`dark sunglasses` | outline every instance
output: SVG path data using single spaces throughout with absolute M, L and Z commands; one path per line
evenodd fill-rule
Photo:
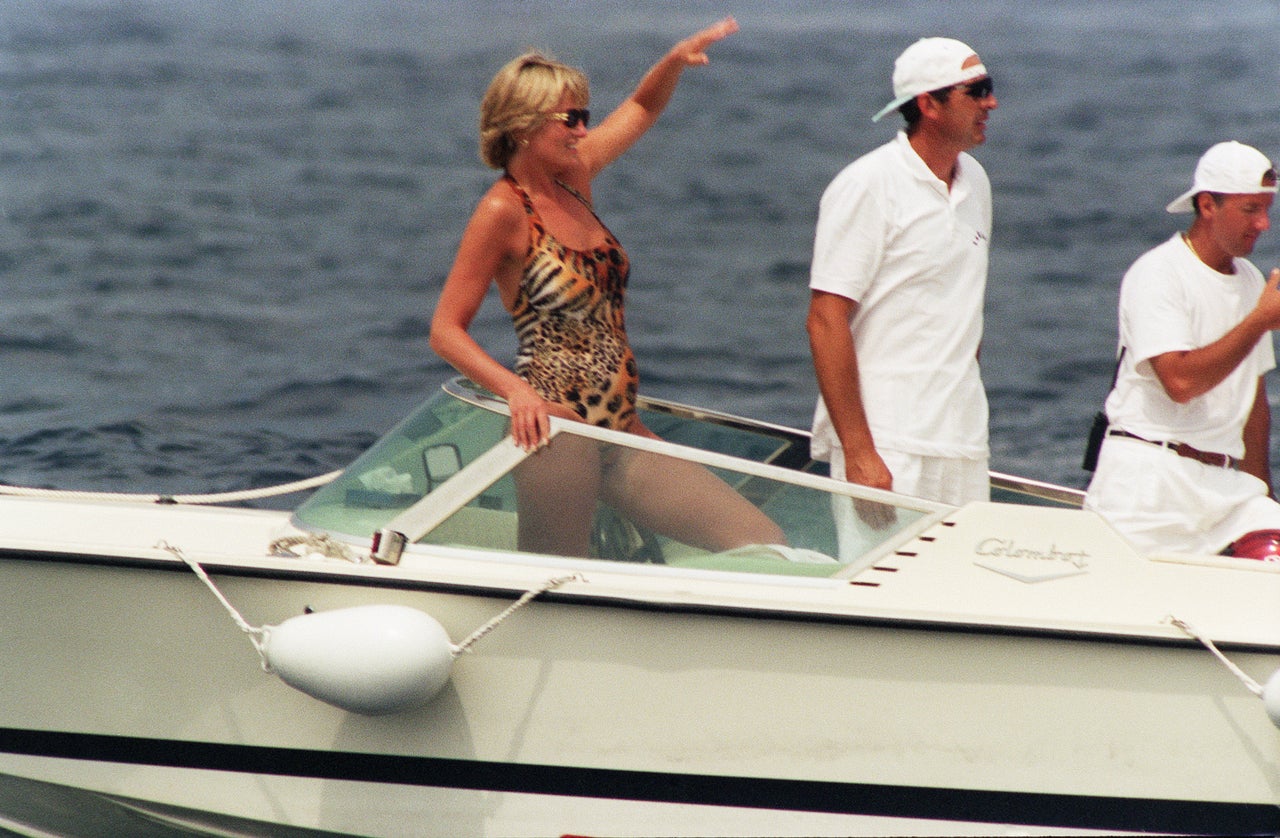
M 564 123 L 567 128 L 572 129 L 576 128 L 580 123 L 584 128 L 589 124 L 590 114 L 589 109 L 583 108 L 574 108 L 559 112 L 554 112 L 546 113 L 545 116 L 549 118 L 558 120 Z
M 981 100 L 993 95 L 994 87 L 993 79 L 989 76 L 983 78 L 967 84 L 960 85 L 957 87 L 970 97 L 976 100 Z

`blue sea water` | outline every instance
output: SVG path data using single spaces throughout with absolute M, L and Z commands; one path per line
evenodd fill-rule
M 977 48 L 996 79 L 1000 104 L 978 156 L 991 174 L 996 203 L 983 364 L 992 410 L 993 468 L 1079 486 L 1082 438 L 1111 377 L 1117 283 L 1130 261 L 1186 223 L 1161 208 L 1187 186 L 1197 157 L 1212 142 L 1235 137 L 1280 157 L 1279 4 L 1274 0 L 1235 0 L 1228 4 L 1144 0 L 820 2 L 626 0 L 5 0 L 0 19 L 0 483 L 172 493 L 238 489 L 307 477 L 345 464 L 451 374 L 426 346 L 430 314 L 469 212 L 494 175 L 477 160 L 477 102 L 494 70 L 525 47 L 536 46 L 588 70 L 597 114 L 617 103 L 670 43 L 723 15 L 735 14 L 743 30 L 713 49 L 711 66 L 689 71 L 663 120 L 596 183 L 597 206 L 634 260 L 627 319 L 647 394 L 786 424 L 807 427 L 816 391 L 803 328 L 808 260 L 817 201 L 825 185 L 848 161 L 892 137 L 896 125 L 868 119 L 888 98 L 892 57 L 919 35 L 952 34 Z M 513 354 L 510 320 L 493 297 L 474 329 L 500 359 Z M 1269 234 L 1254 255 L 1264 270 L 1280 263 L 1280 233 Z

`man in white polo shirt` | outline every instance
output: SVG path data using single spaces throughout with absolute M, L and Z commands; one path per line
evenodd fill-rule
M 894 140 L 857 159 L 836 176 L 821 197 L 810 280 L 811 298 L 807 326 L 820 395 L 813 424 L 813 456 L 830 460 L 833 477 L 953 504 L 988 499 L 987 404 L 978 365 L 992 215 L 990 186 L 984 169 L 966 151 L 985 141 L 988 116 L 997 106 L 990 77 L 975 50 L 951 38 L 924 38 L 911 45 L 896 59 L 893 77 L 894 98 L 874 119 L 899 109 L 907 124 Z M 872 526 L 884 525 L 875 507 L 859 505 L 859 514 Z
M 1263 375 L 1276 366 L 1270 331 L 1280 327 L 1280 270 L 1273 270 L 1268 281 L 1247 258 L 1260 234 L 1266 230 L 1278 178 L 1271 162 L 1260 151 L 1234 141 L 1211 146 L 1197 164 L 1192 188 L 1168 205 L 1169 213 L 1196 212 L 1190 228 L 1139 257 L 1121 282 L 1119 313 L 1120 360 L 1115 385 L 1105 404 L 1109 426 L 1086 497 L 1085 507 L 1098 511 L 1142 551 L 1217 553 L 1248 532 L 1280 528 L 1280 506 L 1271 497 L 1269 457 L 1270 414 Z

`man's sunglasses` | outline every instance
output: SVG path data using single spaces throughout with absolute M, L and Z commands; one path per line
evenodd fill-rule
M 567 128 L 572 129 L 576 128 L 581 124 L 584 128 L 588 125 L 590 117 L 590 113 L 589 109 L 583 108 L 573 108 L 560 112 L 554 112 L 546 113 L 545 116 L 549 118 L 558 120 L 564 123 Z
M 988 76 L 967 84 L 958 85 L 958 88 L 970 97 L 976 100 L 981 100 L 993 95 L 994 87 L 993 79 Z

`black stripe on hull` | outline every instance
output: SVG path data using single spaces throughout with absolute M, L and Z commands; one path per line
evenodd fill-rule
M 0 752 L 43 757 L 333 780 L 668 803 L 730 806 L 828 813 L 1034 826 L 1197 834 L 1280 835 L 1280 808 L 1272 805 L 1239 803 L 1046 794 L 637 771 L 268 747 L 63 732 L 0 728 Z

